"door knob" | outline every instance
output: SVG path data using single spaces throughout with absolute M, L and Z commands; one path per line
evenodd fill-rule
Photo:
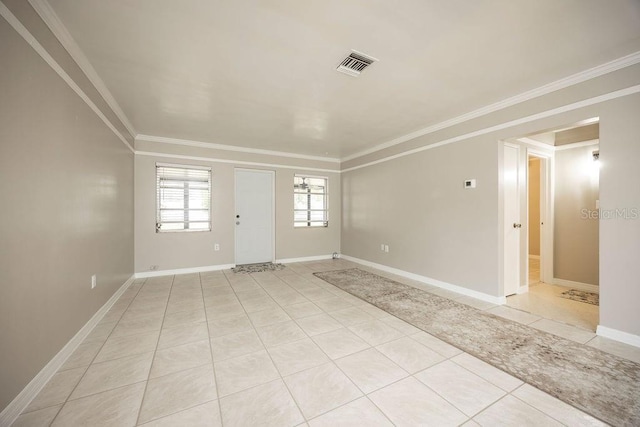
M 240 218 L 240 215 L 238 214 L 237 213 L 236 218 Z
M 522 224 L 516 223 L 514 223 L 513 226 L 513 228 L 521 228 L 522 226 Z

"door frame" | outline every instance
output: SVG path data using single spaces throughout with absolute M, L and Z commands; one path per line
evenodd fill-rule
M 541 227 L 540 238 L 540 281 L 550 284 L 553 284 L 553 258 L 554 254 L 553 249 L 554 227 L 554 187 L 553 183 L 554 159 L 553 153 L 536 150 L 526 147 L 527 164 L 526 185 L 527 190 L 526 199 L 526 249 L 525 257 L 527 280 L 529 272 L 529 259 L 528 255 L 529 241 L 529 203 L 528 190 L 529 186 L 528 161 L 529 157 L 535 157 L 540 159 L 540 219 L 545 225 Z M 526 288 L 528 292 L 528 281 Z
M 271 202 L 272 208 L 271 235 L 272 247 L 271 251 L 272 253 L 271 262 L 275 263 L 276 259 L 276 236 L 275 232 L 276 222 L 276 210 L 275 206 L 276 202 L 275 191 L 275 183 L 276 175 L 275 170 L 257 169 L 234 167 L 234 212 L 232 220 L 233 220 L 234 236 L 234 266 L 236 266 L 237 254 L 237 227 L 235 223 L 236 222 L 237 208 L 237 172 L 239 171 L 264 173 L 269 175 L 271 180 Z

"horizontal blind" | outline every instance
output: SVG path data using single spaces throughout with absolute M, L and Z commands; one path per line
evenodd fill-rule
M 157 199 L 156 228 L 157 232 L 166 231 L 207 231 L 211 229 L 210 213 L 211 193 L 211 168 L 193 167 L 178 165 L 156 164 L 157 188 Z
M 328 226 L 328 216 L 327 189 L 328 178 L 324 177 L 318 177 L 294 175 L 294 227 L 301 227 Z

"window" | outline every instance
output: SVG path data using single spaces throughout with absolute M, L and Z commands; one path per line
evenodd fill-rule
M 294 180 L 294 227 L 328 227 L 328 210 L 327 195 L 328 179 L 324 177 L 316 177 L 295 175 Z
M 186 166 L 156 163 L 157 193 L 156 232 L 177 231 L 211 231 L 210 211 L 211 189 L 211 167 Z

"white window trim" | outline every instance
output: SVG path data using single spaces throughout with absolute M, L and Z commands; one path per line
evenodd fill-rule
M 325 212 L 324 218 L 325 218 L 322 225 L 295 225 L 300 224 L 311 221 L 295 221 L 295 213 L 296 211 L 294 203 L 294 220 L 293 225 L 294 229 L 302 229 L 323 228 L 327 228 L 329 225 L 329 177 L 325 176 L 304 174 L 294 174 L 294 178 L 308 178 L 323 179 L 325 182 L 325 189 L 324 193 L 315 193 L 318 194 L 323 194 L 324 198 L 324 207 L 321 211 Z M 294 185 L 294 194 L 305 194 L 303 193 L 296 193 L 295 188 L 295 182 Z M 311 211 L 311 209 L 307 209 L 304 211 Z M 319 209 L 314 211 L 320 211 Z
M 157 162 L 155 166 L 156 194 L 156 225 L 155 227 L 156 233 L 176 233 L 209 232 L 212 230 L 212 212 L 211 208 L 212 186 L 212 168 L 208 166 L 192 165 Z M 203 170 L 208 172 L 208 185 L 209 198 L 208 219 L 208 227 L 204 229 L 186 229 L 164 230 L 160 229 L 160 195 L 158 177 L 158 168 L 164 168 L 173 168 L 197 170 Z

